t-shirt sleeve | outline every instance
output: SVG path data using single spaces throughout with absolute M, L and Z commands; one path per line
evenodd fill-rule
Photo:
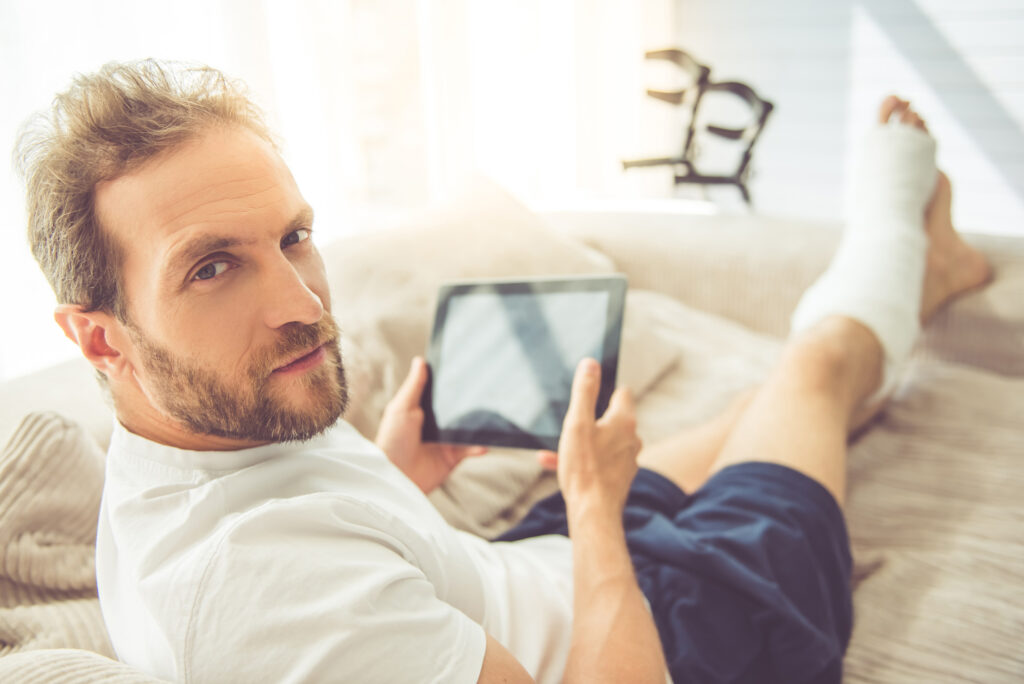
M 182 671 L 187 682 L 258 681 L 290 682 L 347 681 L 382 682 L 477 682 L 486 649 L 486 636 L 481 626 L 437 596 L 434 585 L 408 557 L 409 553 L 396 538 L 374 527 L 350 522 L 332 501 L 322 498 L 317 501 L 267 507 L 245 515 L 224 533 L 203 574 L 191 605 L 184 605 L 182 619 L 186 624 Z

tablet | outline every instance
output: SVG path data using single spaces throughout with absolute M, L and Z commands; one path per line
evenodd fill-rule
M 431 372 L 421 400 L 425 413 L 423 441 L 556 450 L 569 402 L 572 380 L 578 362 L 588 356 L 601 362 L 602 380 L 596 411 L 598 417 L 605 411 L 616 381 L 626 284 L 624 275 L 507 281 L 478 281 L 451 283 L 441 286 L 427 358 Z

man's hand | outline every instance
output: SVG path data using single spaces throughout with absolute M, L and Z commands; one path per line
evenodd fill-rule
M 540 462 L 556 469 L 565 501 L 573 554 L 573 634 L 563 682 L 665 682 L 666 667 L 658 631 L 638 585 L 627 544 L 622 515 L 628 492 L 638 468 L 636 459 L 640 449 L 632 399 L 628 390 L 622 387 L 613 394 L 607 410 L 600 420 L 595 420 L 595 409 L 600 387 L 600 366 L 593 359 L 585 359 L 576 368 L 569 407 L 563 426 L 558 452 L 539 452 Z
M 612 396 L 607 410 L 600 420 L 595 420 L 595 409 L 600 386 L 600 365 L 592 359 L 584 359 L 576 368 L 569 408 L 564 421 L 558 452 L 542 451 L 537 454 L 542 465 L 557 469 L 558 480 L 568 507 L 596 505 L 610 508 L 611 512 L 621 515 L 630 485 L 638 469 L 636 459 L 642 443 L 636 433 L 635 411 L 631 394 L 627 388 L 619 388 Z
M 454 468 L 466 457 L 482 455 L 487 452 L 487 447 L 429 443 L 424 445 L 421 438 L 424 413 L 420 405 L 420 400 L 428 375 L 427 363 L 420 357 L 414 357 L 409 374 L 385 409 L 376 439 L 376 444 L 398 468 L 404 472 L 424 493 L 429 493 L 443 482 Z

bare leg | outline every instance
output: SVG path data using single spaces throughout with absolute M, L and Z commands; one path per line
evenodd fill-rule
M 709 421 L 693 427 L 686 428 L 665 439 L 644 447 L 638 456 L 638 465 L 653 470 L 671 480 L 685 492 L 692 493 L 699 489 L 710 476 L 713 463 L 737 421 L 755 394 L 755 389 L 742 392 L 722 413 Z
M 790 342 L 765 385 L 739 396 L 722 414 L 702 425 L 684 430 L 643 450 L 638 457 L 639 464 L 669 478 L 685 492 L 693 493 L 717 471 L 729 465 L 750 460 L 774 462 L 793 467 L 823 483 L 839 500 L 845 484 L 845 460 L 833 454 L 845 454 L 846 439 L 854 408 L 877 388 L 881 378 L 882 350 L 872 333 L 856 321 L 835 316 Z M 794 450 L 789 441 L 795 438 L 801 442 L 796 454 L 809 454 L 804 458 L 793 457 Z M 785 406 L 774 407 L 780 400 Z
M 712 473 L 730 465 L 747 461 L 769 462 L 789 466 L 820 482 L 842 504 L 845 490 L 845 462 L 847 435 L 855 409 L 879 387 L 885 353 L 874 334 L 856 320 L 835 316 L 824 320 L 791 341 L 778 364 L 733 429 L 712 466 Z
M 847 435 L 867 423 L 883 407 L 884 401 L 864 406 L 863 401 L 878 386 L 881 348 L 871 332 L 855 321 L 838 317 L 827 320 L 792 341 L 768 381 L 761 389 L 744 393 L 717 418 L 645 448 L 638 458 L 640 465 L 654 470 L 671 479 L 685 491 L 694 492 L 717 470 L 745 460 L 771 461 L 794 467 L 822 482 L 841 502 L 845 484 L 845 456 Z M 925 214 L 925 228 L 929 243 L 921 311 L 923 323 L 955 296 L 984 283 L 992 276 L 984 256 L 964 243 L 951 224 L 951 184 L 942 173 Z M 891 98 L 882 103 L 880 118 L 883 123 L 893 116 L 926 130 L 925 122 L 902 100 Z M 800 436 L 799 455 L 793 456 L 792 436 Z M 814 434 L 808 434 L 807 425 L 815 425 Z

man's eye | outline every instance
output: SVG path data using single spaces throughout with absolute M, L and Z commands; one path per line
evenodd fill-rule
M 216 262 L 211 262 L 205 265 L 195 273 L 192 280 L 210 280 L 224 273 L 228 268 L 228 262 L 224 261 L 220 261 Z
M 292 232 L 283 238 L 281 244 L 282 248 L 290 246 L 304 241 L 310 238 L 311 233 L 311 229 L 299 229 Z

